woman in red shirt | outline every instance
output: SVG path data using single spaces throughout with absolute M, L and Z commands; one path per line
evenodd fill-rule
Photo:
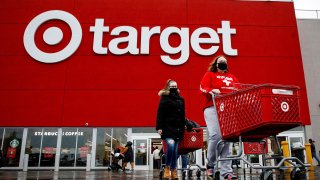
M 210 64 L 208 70 L 203 77 L 200 84 L 200 90 L 204 97 L 204 117 L 206 122 L 207 128 L 208 145 L 207 158 L 208 162 L 207 167 L 207 173 L 209 178 L 213 180 L 214 172 L 214 166 L 216 163 L 216 148 L 217 144 L 222 138 L 218 121 L 216 109 L 213 105 L 212 95 L 219 94 L 224 94 L 232 92 L 235 88 L 234 85 L 239 82 L 236 77 L 228 71 L 227 59 L 223 56 L 217 56 Z M 231 165 L 232 161 L 221 161 L 221 175 L 226 179 L 238 179 L 233 173 Z M 225 143 L 224 145 L 220 146 L 219 151 L 220 151 L 218 156 L 222 158 L 227 157 L 230 153 L 229 149 L 230 145 L 229 143 Z

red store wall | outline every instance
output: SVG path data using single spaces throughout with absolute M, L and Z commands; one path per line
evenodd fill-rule
M 295 85 L 300 86 L 301 90 L 301 116 L 306 124 L 310 124 L 305 83 L 296 22 L 293 3 L 287 2 L 261 2 L 218 0 L 150 0 L 79 0 L 67 1 L 55 0 L 32 1 L 22 0 L 18 1 L 2 0 L 0 6 L 0 126 L 83 126 L 87 122 L 91 126 L 154 126 L 159 98 L 157 94 L 169 78 L 176 80 L 186 101 L 187 116 L 205 126 L 202 111 L 201 96 L 198 89 L 200 80 L 214 56 L 223 53 L 221 44 L 218 52 L 212 56 L 200 56 L 190 48 L 190 56 L 187 62 L 178 66 L 171 66 L 161 62 L 160 55 L 166 54 L 159 45 L 159 34 L 151 38 L 149 55 L 114 55 L 110 53 L 106 55 L 98 55 L 93 52 L 93 34 L 88 29 L 95 24 L 95 18 L 103 18 L 105 26 L 112 28 L 119 26 L 133 26 L 139 31 L 142 26 L 161 26 L 161 30 L 169 26 L 190 28 L 190 33 L 200 27 L 221 28 L 221 20 L 230 21 L 231 27 L 236 29 L 236 34 L 232 36 L 232 47 L 238 50 L 238 56 L 228 57 L 231 72 L 236 75 L 241 82 L 253 84 L 269 83 Z M 62 62 L 51 64 L 38 62 L 28 55 L 23 45 L 23 36 L 26 26 L 35 16 L 49 10 L 62 10 L 73 14 L 81 24 L 83 36 L 80 46 L 72 56 Z M 59 51 L 68 44 L 71 34 L 67 25 L 58 21 L 44 23 L 36 32 L 36 42 L 38 47 L 47 52 Z M 43 44 L 42 36 L 44 30 L 53 25 L 60 27 L 65 32 L 63 41 L 54 47 Z M 179 45 L 180 39 L 175 36 L 171 36 L 170 41 L 173 45 Z M 106 46 L 112 37 L 106 32 L 102 43 Z

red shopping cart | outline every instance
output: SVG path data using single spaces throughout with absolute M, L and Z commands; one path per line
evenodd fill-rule
M 238 84 L 238 90 L 229 94 L 214 97 L 213 99 L 217 112 L 221 133 L 224 140 L 218 143 L 218 145 L 227 141 L 239 141 L 240 148 L 239 146 L 240 153 L 235 156 L 231 156 L 227 158 L 217 158 L 218 161 L 231 160 L 242 160 L 252 168 L 255 169 L 263 169 L 260 178 L 265 179 L 271 178 L 272 174 L 272 169 L 280 169 L 285 161 L 293 165 L 294 168 L 304 168 L 309 165 L 303 163 L 295 158 L 296 157 L 283 158 L 277 166 L 269 166 L 255 167 L 242 156 L 242 141 L 254 141 L 259 143 L 254 145 L 256 145 L 257 150 L 256 154 L 262 154 L 265 149 L 266 143 L 260 143 L 262 139 L 266 138 L 270 136 L 274 136 L 279 133 L 301 125 L 299 102 L 299 88 L 295 86 L 288 86 L 271 84 L 253 85 L 248 85 Z M 217 171 L 216 178 L 219 178 L 219 171 Z M 292 163 L 292 160 L 296 160 L 298 164 Z
M 295 86 L 288 86 L 268 84 L 264 84 L 262 85 L 258 85 L 247 87 L 236 92 L 216 97 L 215 102 L 219 119 L 220 128 L 223 138 L 227 140 L 237 138 L 241 135 L 243 139 L 247 138 L 252 139 L 261 139 L 284 131 L 302 125 L 302 122 L 300 118 L 299 97 L 299 88 Z
M 203 129 L 201 128 L 194 128 L 190 131 L 185 131 L 183 140 L 180 143 L 179 141 L 178 152 L 179 155 L 183 154 L 187 154 L 195 151 L 199 149 L 203 148 Z M 197 167 L 196 176 L 199 178 L 201 175 L 201 171 L 205 171 L 205 169 L 201 168 L 199 165 L 195 164 L 189 164 L 189 167 L 186 169 L 178 169 L 181 170 L 187 170 L 188 172 L 188 176 L 191 177 L 192 177 L 192 172 L 191 167 L 195 166 Z M 162 141 L 163 147 L 163 152 L 165 155 L 167 145 L 165 141 Z M 161 168 L 162 167 L 160 171 L 159 177 L 162 178 L 163 172 L 163 168 L 165 165 L 166 164 L 161 164 Z M 182 175 L 185 176 L 187 175 L 183 173 Z

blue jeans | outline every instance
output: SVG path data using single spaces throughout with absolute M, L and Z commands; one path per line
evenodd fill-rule
M 166 166 L 170 166 L 170 169 L 176 169 L 178 156 L 178 147 L 179 141 L 175 141 L 174 139 L 170 138 L 166 138 L 165 141 L 167 146 L 166 151 Z
M 320 164 L 320 160 L 315 151 L 312 151 L 312 158 L 315 158 L 318 163 L 319 166 Z
M 182 166 L 183 169 L 186 169 L 188 164 L 189 164 L 189 159 L 188 154 L 181 154 Z

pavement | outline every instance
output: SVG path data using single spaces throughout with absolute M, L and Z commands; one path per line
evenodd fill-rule
M 30 171 L 32 170 L 26 172 L 20 171 L 0 170 L 0 180 L 61 180 L 106 180 L 129 179 L 138 180 L 159 179 L 159 170 L 149 170 L 151 171 L 136 170 L 132 172 L 130 171 L 123 172 L 119 171 L 116 172 L 104 170 L 88 171 L 70 171 L 62 170 L 58 172 L 44 170 Z M 252 170 L 251 175 L 249 169 L 246 169 L 246 172 L 244 173 L 243 169 L 234 169 L 234 171 L 238 176 L 238 180 L 259 180 L 261 170 Z M 320 166 L 315 166 L 313 171 L 307 171 L 305 175 L 298 178 L 298 179 L 319 180 L 320 178 Z M 290 180 L 290 172 L 284 173 L 284 176 L 281 178 L 278 171 L 274 171 L 272 176 L 274 180 L 281 179 Z M 196 179 L 207 180 L 205 172 L 202 172 L 200 178 L 196 178 L 196 171 L 193 171 L 193 177 L 185 179 Z M 179 179 L 182 179 L 181 173 L 179 171 Z

